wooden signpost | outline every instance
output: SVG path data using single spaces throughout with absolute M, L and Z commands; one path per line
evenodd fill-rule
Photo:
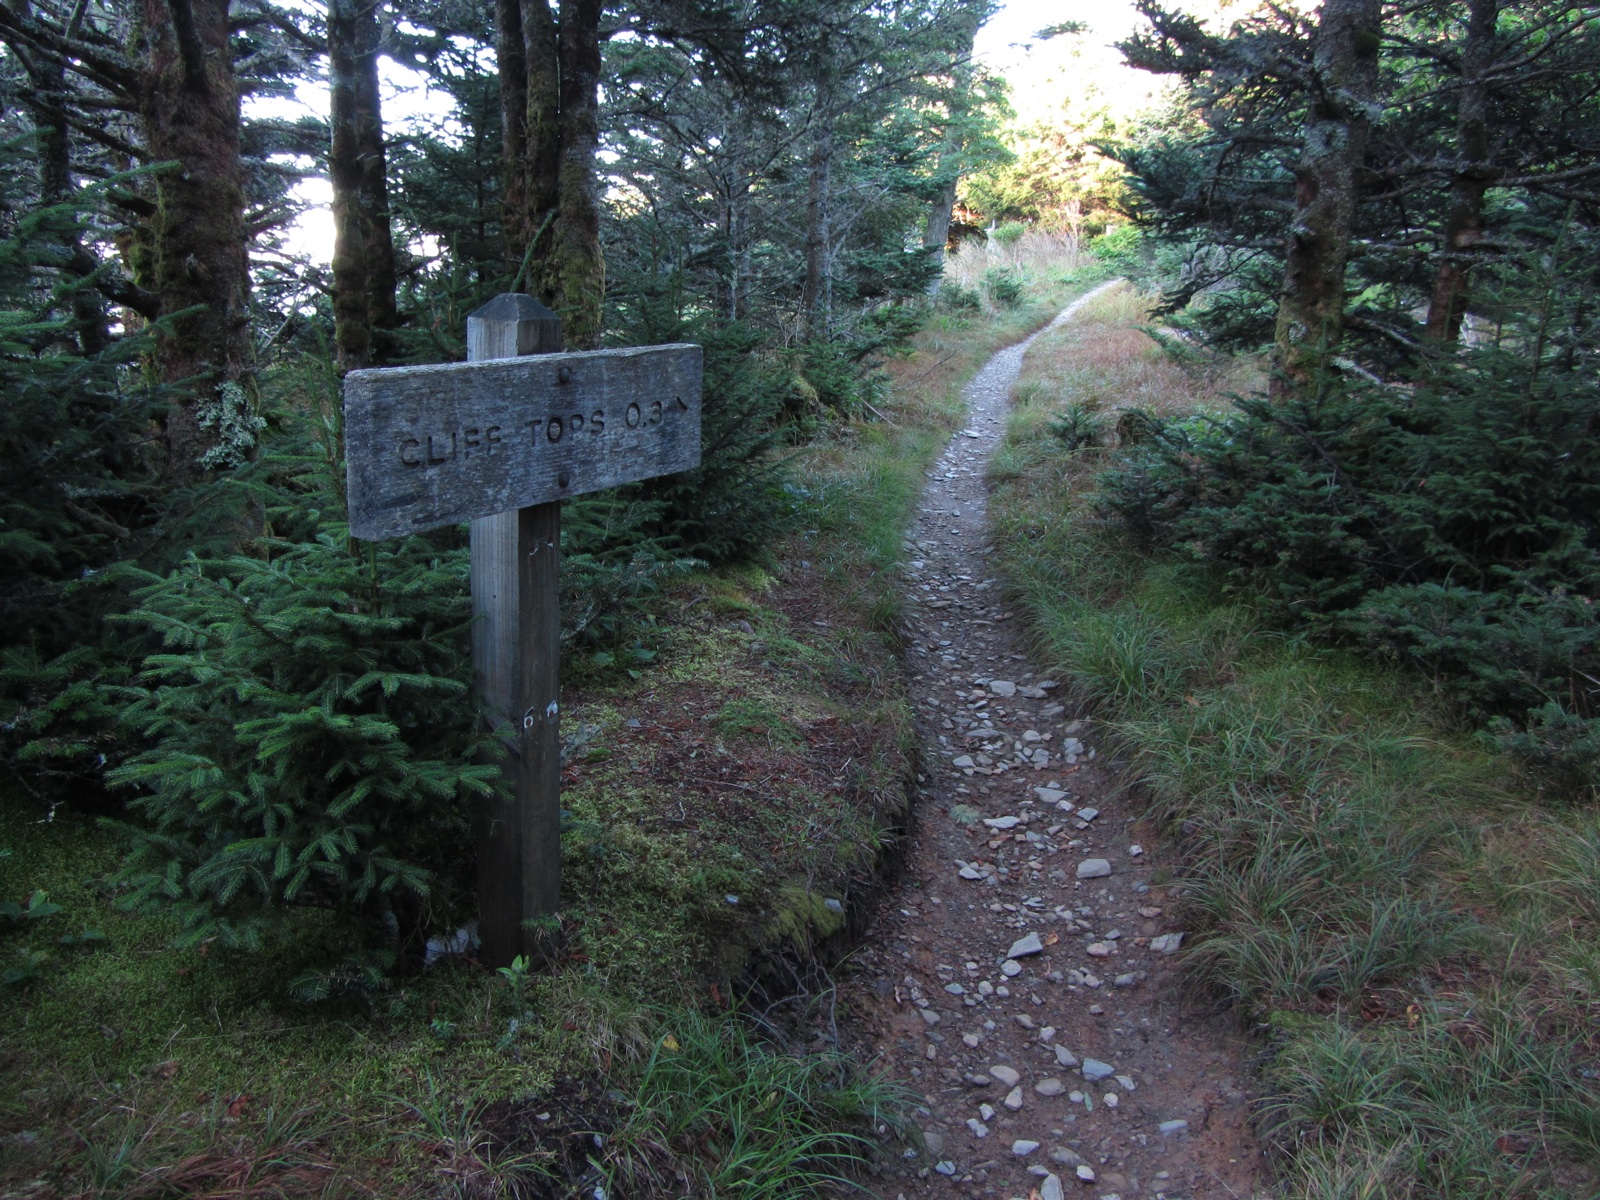
M 507 293 L 467 317 L 468 363 L 349 372 L 345 382 L 345 433 L 351 534 L 379 540 L 470 520 L 474 666 L 481 698 L 503 744 L 508 800 L 485 814 L 478 841 L 480 935 L 484 960 L 495 966 L 542 950 L 533 922 L 558 910 L 560 881 L 559 614 L 558 595 L 560 499 L 699 465 L 702 349 L 688 344 L 561 354 L 560 321 L 530 296 Z

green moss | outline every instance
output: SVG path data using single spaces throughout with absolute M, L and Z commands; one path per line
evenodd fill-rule
M 779 888 L 774 900 L 775 910 L 766 930 L 771 941 L 786 941 L 799 953 L 807 954 L 818 944 L 841 930 L 845 920 L 842 907 L 837 911 L 827 905 L 830 898 L 797 886 Z

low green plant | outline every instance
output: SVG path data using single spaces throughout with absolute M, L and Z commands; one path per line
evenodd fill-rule
M 999 308 L 1015 308 L 1021 304 L 1024 292 L 1023 283 L 1014 271 L 1001 267 L 992 267 L 983 275 L 983 287 L 992 304 Z
M 1026 226 L 1020 221 L 1005 221 L 995 228 L 991 236 L 995 242 L 1004 247 L 1010 248 L 1016 245 L 1021 239 L 1026 230 Z
M 1259 593 L 1279 621 L 1325 635 L 1353 636 L 1433 675 L 1468 716 L 1509 720 L 1507 743 L 1558 765 L 1580 781 L 1600 780 L 1592 720 L 1600 715 L 1600 518 L 1600 454 L 1591 431 L 1600 420 L 1600 394 L 1559 361 L 1531 377 L 1516 350 L 1481 348 L 1430 369 L 1406 387 L 1331 381 L 1285 398 L 1247 397 L 1226 417 L 1152 421 L 1148 431 L 1100 481 L 1099 510 L 1149 545 L 1171 549 L 1225 569 L 1233 583 Z
M 766 1198 L 825 1196 L 852 1185 L 877 1159 L 886 1136 L 908 1137 L 910 1093 L 883 1078 L 868 1074 L 849 1056 L 836 1052 L 796 1055 L 762 1043 L 737 1016 L 683 1012 L 661 1015 L 665 1029 L 627 1092 L 631 1105 L 626 1122 L 611 1135 L 605 1166 L 615 1188 L 647 1194 L 660 1179 L 659 1148 L 665 1148 L 671 1167 L 688 1175 L 690 1195 Z
M 1050 418 L 1050 431 L 1057 438 L 1062 441 L 1069 451 L 1099 445 L 1104 435 L 1105 427 L 1104 418 L 1095 410 L 1078 402 L 1070 402 Z
M 937 305 L 942 311 L 961 316 L 976 316 L 981 310 L 981 295 L 975 290 L 965 287 L 953 280 L 945 280 L 940 286 L 937 296 Z

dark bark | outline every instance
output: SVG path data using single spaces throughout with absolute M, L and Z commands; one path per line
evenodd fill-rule
M 140 0 L 136 35 L 141 71 L 139 97 L 146 144 L 153 162 L 173 164 L 154 175 L 156 211 L 137 244 L 134 267 L 138 283 L 159 295 L 163 327 L 155 339 L 151 367 L 162 382 L 179 385 L 165 418 L 165 476 L 181 483 L 243 460 L 252 450 L 254 386 L 248 330 L 249 286 L 244 176 L 240 154 L 239 101 L 231 57 L 227 0 Z
M 819 116 L 821 125 L 814 140 L 808 164 L 808 186 L 804 251 L 805 275 L 801 299 L 801 329 L 803 338 L 825 337 L 831 313 L 831 276 L 830 265 L 832 201 L 831 174 L 834 147 L 832 114 L 825 111 Z
M 395 278 L 378 76 L 379 29 L 376 0 L 332 0 L 328 17 L 332 138 L 329 158 L 336 246 L 332 265 L 336 348 L 341 371 L 386 362 L 389 349 L 384 334 L 396 327 Z
M 1501 0 L 1471 0 L 1466 37 L 1461 54 L 1461 74 L 1457 112 L 1457 153 L 1461 164 L 1453 174 L 1439 263 L 1424 332 L 1426 339 L 1443 345 L 1457 341 L 1469 301 L 1469 277 L 1484 237 L 1484 197 L 1498 174 L 1490 160 L 1488 73 L 1495 59 Z
M 526 267 L 526 289 L 562 317 L 567 345 L 580 350 L 598 345 L 604 287 L 604 269 L 599 240 L 599 204 L 595 157 L 599 142 L 598 89 L 600 70 L 600 0 L 562 0 L 558 21 L 547 0 L 499 0 L 499 43 L 510 48 L 520 36 L 520 63 L 512 56 L 509 88 L 502 63 L 502 104 L 506 114 L 504 172 L 506 180 L 505 223 L 508 261 L 515 271 Z
M 1295 177 L 1295 214 L 1288 236 L 1285 280 L 1276 323 L 1276 368 L 1273 390 L 1280 395 L 1309 383 L 1324 366 L 1339 343 L 1344 313 L 1346 268 L 1357 201 L 1357 178 L 1369 136 L 1369 107 L 1377 97 L 1381 0 L 1325 0 L 1313 46 L 1313 70 L 1303 152 Z
M 528 78 L 525 43 L 520 0 L 496 0 L 496 49 L 502 124 L 502 227 L 508 263 L 513 272 L 520 266 L 532 233 L 529 223 L 527 140 Z
M 949 90 L 947 128 L 935 173 L 945 178 L 930 210 L 924 232 L 923 245 L 929 256 L 941 269 L 929 282 L 929 293 L 937 294 L 942 280 L 942 270 L 959 182 L 959 158 L 964 147 L 962 128 L 969 114 L 974 75 L 971 59 L 976 34 L 986 9 L 975 5 L 964 13 L 966 20 L 960 29 L 959 56 L 953 70 L 954 77 Z
M 599 347 L 605 279 L 599 236 L 600 218 L 596 157 L 599 144 L 598 88 L 601 69 L 599 30 L 602 0 L 563 0 L 561 5 L 560 74 L 560 131 L 561 153 L 558 177 L 558 208 L 553 230 L 553 290 L 567 343 L 573 350 Z

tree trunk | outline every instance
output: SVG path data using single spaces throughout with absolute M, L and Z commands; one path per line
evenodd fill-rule
M 1314 73 L 1302 156 L 1296 171 L 1296 210 L 1289 234 L 1285 282 L 1277 318 L 1274 394 L 1280 396 L 1312 382 L 1340 341 L 1344 311 L 1346 266 L 1357 201 L 1357 178 L 1369 133 L 1368 106 L 1377 99 L 1381 0 L 1324 0 L 1313 48 Z
M 1489 161 L 1488 88 L 1485 78 L 1495 56 L 1501 0 L 1470 0 L 1467 34 L 1461 57 L 1462 73 L 1458 102 L 1457 153 L 1460 164 L 1453 177 L 1440 258 L 1424 332 L 1426 339 L 1444 346 L 1457 341 L 1469 300 L 1469 276 L 1484 236 L 1484 196 L 1496 175 Z
M 929 295 L 937 294 L 942 281 L 942 270 L 960 175 L 960 157 L 965 147 L 963 126 L 969 114 L 974 75 L 971 60 L 976 34 L 988 10 L 988 5 L 972 5 L 964 12 L 965 22 L 960 29 L 959 55 L 953 67 L 953 79 L 948 94 L 948 111 L 946 131 L 936 166 L 936 178 L 943 178 L 940 190 L 932 205 L 924 232 L 923 245 L 933 263 L 940 269 L 928 283 Z
M 566 344 L 573 349 L 597 349 L 600 337 L 605 280 L 599 235 L 600 209 L 595 164 L 599 141 L 598 88 L 602 64 L 599 37 L 601 0 L 562 0 L 560 39 L 560 154 L 557 215 L 554 223 L 550 289 L 556 298 L 555 311 L 561 316 Z
M 496 50 L 502 125 L 502 232 L 508 269 L 515 274 L 521 265 L 531 237 L 527 149 L 528 85 L 527 58 L 520 0 L 496 0 Z
M 376 0 L 331 0 L 328 15 L 332 139 L 329 153 L 336 240 L 332 265 L 336 350 L 341 371 L 384 363 L 391 353 L 385 334 L 396 327 L 395 278 L 378 73 L 379 26 Z
M 166 478 L 179 484 L 245 461 L 252 453 L 257 429 L 248 322 L 249 285 L 244 177 L 240 154 L 239 100 L 231 56 L 227 0 L 139 0 L 137 38 L 141 68 L 140 117 L 152 162 L 176 164 L 154 175 L 156 209 L 135 266 L 140 283 L 156 292 L 164 328 L 157 334 L 151 364 L 160 382 L 180 385 L 165 416 Z
M 499 43 L 509 46 L 520 33 L 520 64 L 513 58 L 508 85 L 506 60 L 502 59 L 502 105 L 506 115 L 504 153 L 507 258 L 519 275 L 526 263 L 525 288 L 562 316 L 567 346 L 576 349 L 595 348 L 599 340 L 604 289 L 604 269 L 599 238 L 599 202 L 594 160 L 599 143 L 598 88 L 601 65 L 599 26 L 602 0 L 561 0 L 558 22 L 547 0 L 498 0 Z
M 929 214 L 923 240 L 923 245 L 929 256 L 939 269 L 929 282 L 928 291 L 930 295 L 937 295 L 942 281 L 942 271 L 954 205 L 957 197 L 958 179 L 953 173 L 945 183 Z
M 819 116 L 822 126 L 816 136 L 810 158 L 804 251 L 805 275 L 800 307 L 802 341 L 826 336 L 831 314 L 830 296 L 831 190 L 831 169 L 834 152 L 832 114 L 824 110 Z

